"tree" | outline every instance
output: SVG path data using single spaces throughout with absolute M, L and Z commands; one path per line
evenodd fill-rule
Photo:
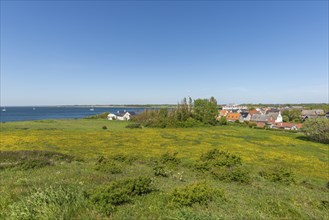
M 285 121 L 290 122 L 301 122 L 301 110 L 296 109 L 293 109 L 289 110 L 284 110 L 282 113 L 283 119 L 284 117 Z
M 217 107 L 217 100 L 213 97 L 209 98 L 211 99 L 196 99 L 194 102 L 194 110 L 193 115 L 195 119 L 205 124 L 214 125 L 216 124 L 216 116 L 218 112 Z
M 283 115 L 282 118 L 283 118 L 283 122 L 289 122 L 289 117 L 285 115 Z
M 307 119 L 303 125 L 303 127 L 302 129 L 306 136 L 307 136 L 312 140 L 318 142 L 325 143 L 329 144 L 329 119 L 325 118 L 315 118 L 313 119 Z
M 227 123 L 226 117 L 221 117 L 219 120 L 219 125 L 227 125 L 228 121 Z

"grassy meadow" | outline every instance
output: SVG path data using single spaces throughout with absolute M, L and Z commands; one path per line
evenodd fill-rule
M 86 119 L 53 120 L 1 123 L 0 172 L 0 219 L 329 219 L 329 149 L 328 145 L 308 141 L 303 134 L 255 129 L 233 126 L 161 129 L 155 128 L 127 129 L 128 122 Z

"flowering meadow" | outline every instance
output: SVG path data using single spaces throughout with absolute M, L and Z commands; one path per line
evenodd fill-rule
M 99 119 L 81 119 L 77 120 L 53 120 L 1 123 L 0 172 L 0 218 L 11 219 L 151 219 L 323 219 L 329 218 L 329 149 L 327 145 L 309 141 L 303 134 L 232 126 L 219 126 L 188 128 L 125 128 L 130 122 L 110 121 Z

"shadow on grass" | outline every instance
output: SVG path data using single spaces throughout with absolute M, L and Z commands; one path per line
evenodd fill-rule
M 309 137 L 303 136 L 299 136 L 297 137 L 296 138 L 296 139 L 304 141 L 313 142 L 315 141 L 312 141 Z
M 27 150 L 22 150 L 20 151 L 0 151 L 0 170 L 7 169 L 20 169 L 24 170 L 44 167 L 47 166 L 52 166 L 56 162 L 67 162 L 69 163 L 76 159 L 72 156 L 56 152 L 39 150 L 33 150 L 29 151 Z

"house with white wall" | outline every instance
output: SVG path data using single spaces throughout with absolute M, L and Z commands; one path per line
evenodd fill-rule
M 117 114 L 113 114 L 113 113 L 108 114 L 108 120 L 130 120 L 132 116 L 136 114 L 135 112 L 131 112 L 125 111 L 122 112 L 118 111 Z

